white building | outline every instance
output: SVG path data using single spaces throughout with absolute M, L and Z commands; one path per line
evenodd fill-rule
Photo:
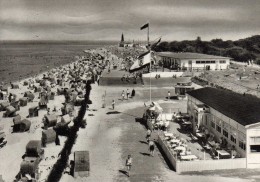
M 193 131 L 195 134 L 198 128 L 207 128 L 209 132 L 214 134 L 217 139 L 223 138 L 227 142 L 229 146 L 234 146 L 236 150 L 241 156 L 246 158 L 247 168 L 260 168 L 260 103 L 260 99 L 248 95 L 244 96 L 240 94 L 225 90 L 207 87 L 207 88 L 198 89 L 187 93 L 188 97 L 188 103 L 187 112 L 191 115 L 193 126 Z
M 232 58 L 219 56 L 195 53 L 183 52 L 179 53 L 171 52 L 157 52 L 156 54 L 158 59 L 163 63 L 163 67 L 171 69 L 177 69 L 198 70 L 219 70 L 228 69 L 230 64 L 230 59 Z

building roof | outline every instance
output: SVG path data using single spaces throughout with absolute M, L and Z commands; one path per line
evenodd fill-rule
M 179 53 L 173 52 L 157 52 L 156 54 L 159 56 L 175 58 L 176 59 L 231 59 L 228 57 L 216 56 L 212 55 L 196 53 L 186 52 L 177 52 Z
M 187 94 L 197 99 L 205 104 L 210 107 L 213 108 L 219 112 L 236 121 L 240 124 L 244 126 L 254 124 L 260 122 L 260 99 L 257 98 L 253 96 L 247 95 L 243 96 L 242 94 L 235 93 L 231 91 L 220 89 L 219 89 L 208 87 L 204 88 L 203 88 L 187 92 Z

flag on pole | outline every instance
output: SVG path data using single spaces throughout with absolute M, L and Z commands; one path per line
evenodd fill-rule
M 141 30 L 142 30 L 149 27 L 149 23 L 147 23 L 143 25 L 140 29 Z

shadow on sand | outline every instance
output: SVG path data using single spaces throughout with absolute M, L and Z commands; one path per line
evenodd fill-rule
M 111 111 L 106 113 L 107 115 L 114 114 L 120 114 L 122 112 L 115 111 Z
M 141 152 L 139 153 L 145 156 L 150 156 L 150 154 L 148 153 Z
M 119 172 L 127 176 L 128 176 L 128 175 L 127 171 L 123 170 L 119 170 Z

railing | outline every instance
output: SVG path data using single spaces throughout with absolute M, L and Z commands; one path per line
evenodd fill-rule
M 163 152 L 163 153 L 169 162 L 172 167 L 174 168 L 177 173 L 187 172 L 194 171 L 213 170 L 228 169 L 241 169 L 246 168 L 246 158 L 225 159 L 215 160 L 206 160 L 186 161 L 181 161 L 177 159 L 177 155 L 174 153 L 172 151 L 168 146 L 166 142 L 163 139 L 163 137 L 160 133 L 158 136 L 158 143 Z

